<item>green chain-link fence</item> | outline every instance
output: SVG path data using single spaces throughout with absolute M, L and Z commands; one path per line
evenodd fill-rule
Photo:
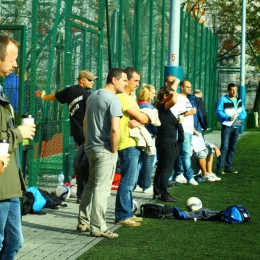
M 153 84 L 157 89 L 163 85 L 164 71 L 168 55 L 169 1 L 161 0 L 152 1 L 148 0 L 74 0 L 50 0 L 6 1 L 2 0 L 0 4 L 0 32 L 14 37 L 19 40 L 19 30 L 12 30 L 11 25 L 26 25 L 26 46 L 20 46 L 20 54 L 25 52 L 24 65 L 19 66 L 18 76 L 21 82 L 18 105 L 17 116 L 27 112 L 35 116 L 37 128 L 37 133 L 32 144 L 33 150 L 28 151 L 28 186 L 36 185 L 41 186 L 48 177 L 52 175 L 56 176 L 62 170 L 67 178 L 73 175 L 72 163 L 74 155 L 75 146 L 73 141 L 69 136 L 69 118 L 67 106 L 54 101 L 42 102 L 39 95 L 42 90 L 46 90 L 47 94 L 56 92 L 76 83 L 79 70 L 87 69 L 99 77 L 94 89 L 99 88 L 104 84 L 108 70 L 113 67 L 124 68 L 130 66 L 137 68 L 141 74 L 141 82 Z M 213 127 L 215 91 L 215 80 L 217 48 L 217 39 L 208 28 L 201 25 L 182 10 L 181 24 L 180 61 L 184 69 L 184 78 L 190 80 L 195 88 L 202 89 L 209 119 L 209 127 Z M 5 92 L 9 88 L 13 90 L 14 86 L 8 86 L 2 82 Z M 9 30 L 2 26 L 10 26 Z

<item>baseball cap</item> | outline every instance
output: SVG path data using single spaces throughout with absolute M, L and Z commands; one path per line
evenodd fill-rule
M 95 80 L 99 77 L 93 75 L 90 71 L 86 70 L 83 70 L 79 72 L 79 74 L 78 79 L 85 78 L 87 78 L 89 80 Z

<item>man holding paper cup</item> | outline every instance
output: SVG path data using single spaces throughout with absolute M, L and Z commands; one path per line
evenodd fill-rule
M 15 256 L 22 245 L 24 240 L 22 235 L 21 222 L 20 202 L 19 200 L 22 196 L 22 194 L 25 189 L 25 185 L 20 167 L 19 156 L 19 144 L 24 138 L 32 140 L 35 133 L 35 124 L 20 125 L 19 127 L 14 127 L 12 118 L 10 118 L 10 102 L 3 97 L 2 93 L 0 93 L 0 140 L 3 140 L 2 144 L 9 144 L 8 148 L 5 152 L 6 154 L 0 157 L 1 162 L 0 164 L 3 164 L 4 169 L 0 177 L 0 260 L 5 259 L 12 260 Z M 9 37 L 0 34 L 0 77 L 4 77 L 12 73 L 17 66 L 16 60 L 18 55 L 18 49 L 19 43 Z

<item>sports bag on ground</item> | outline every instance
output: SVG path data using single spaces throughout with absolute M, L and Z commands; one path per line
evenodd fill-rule
M 221 219 L 223 215 L 222 212 L 217 211 L 213 211 L 207 208 L 202 208 L 196 211 L 192 212 L 185 211 L 181 211 L 178 207 L 174 206 L 173 210 L 173 214 L 175 218 L 185 220 L 219 220 Z
M 141 204 L 140 209 L 141 215 L 150 218 L 161 218 L 159 219 L 166 218 L 173 218 L 173 208 L 169 206 L 161 204 L 160 204 L 151 203 Z
M 234 205 L 229 207 L 223 211 L 224 221 L 230 223 L 237 224 L 235 223 L 249 222 L 250 220 L 250 215 L 247 209 L 241 205 Z
M 32 192 L 23 191 L 25 192 L 23 192 L 22 205 L 22 209 L 21 207 L 22 214 L 23 216 L 28 214 L 33 213 L 33 209 L 32 209 L 34 202 L 34 197 Z
M 40 212 L 45 205 L 46 204 L 46 200 L 42 195 L 38 189 L 37 187 L 30 187 L 26 189 L 27 192 L 31 192 L 32 193 L 34 197 L 34 201 L 32 209 L 36 212 Z
M 50 192 L 40 189 L 39 190 L 40 192 L 45 199 L 46 200 L 46 204 L 45 204 L 44 208 L 57 209 L 58 209 L 58 206 L 66 207 L 68 205 L 66 204 L 62 204 L 63 201 L 58 197 L 54 194 L 52 193 L 48 193 Z

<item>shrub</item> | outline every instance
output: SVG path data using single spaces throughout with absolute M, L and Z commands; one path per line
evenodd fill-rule
M 254 128 L 256 127 L 255 116 L 253 110 L 251 110 L 248 116 L 247 123 L 247 128 L 249 129 Z

